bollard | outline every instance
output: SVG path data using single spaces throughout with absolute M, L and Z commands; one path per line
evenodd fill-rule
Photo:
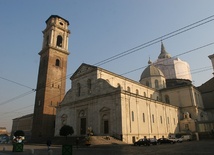
M 34 149 L 31 149 L 31 154 L 34 155 Z
M 48 155 L 52 155 L 53 153 L 53 151 L 52 150 L 48 150 Z

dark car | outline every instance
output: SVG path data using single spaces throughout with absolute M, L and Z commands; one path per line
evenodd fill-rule
M 9 136 L 6 134 L 0 134 L 0 143 L 8 143 L 9 141 Z
M 176 142 L 167 138 L 161 138 L 157 140 L 157 143 L 160 144 L 167 144 L 165 143 L 173 144 Z
M 140 146 L 142 145 L 146 146 L 150 146 L 150 141 L 146 139 L 140 139 L 136 142 L 134 142 L 135 147 L 136 146 Z

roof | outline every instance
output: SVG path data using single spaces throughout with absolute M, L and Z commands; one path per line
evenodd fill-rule
M 155 65 L 150 64 L 142 73 L 141 75 L 141 79 L 148 78 L 149 77 L 160 76 L 164 77 L 164 75 L 161 70 L 154 66 Z
M 159 56 L 157 57 L 160 59 L 167 58 L 171 58 L 171 55 L 170 54 L 166 52 L 165 48 L 162 42 L 161 43 L 161 52 Z
M 33 117 L 33 114 L 29 114 L 19 117 L 13 119 L 13 120 L 20 119 Z
M 51 15 L 45 22 L 47 23 L 49 19 L 54 18 L 60 18 L 66 21 L 68 24 L 69 26 L 69 21 L 57 15 Z
M 214 77 L 212 78 L 200 86 L 198 88 L 202 94 L 204 93 L 213 92 L 214 90 L 214 86 L 213 88 L 214 84 Z

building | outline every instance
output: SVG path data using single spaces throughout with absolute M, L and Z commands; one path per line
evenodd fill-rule
M 6 129 L 6 127 L 0 127 L 0 134 L 8 134 L 8 133 Z
M 209 119 L 209 120 L 199 124 L 199 129 L 200 127 L 201 131 L 208 132 L 211 130 L 214 132 L 214 100 L 214 77 L 213 77 L 207 81 L 200 86 L 198 88 L 202 95 L 202 96 L 204 103 L 204 107 L 206 111 L 205 113 L 201 113 L 201 116 L 204 117 L 208 117 Z M 211 58 L 210 59 L 212 63 L 213 69 L 214 71 L 214 54 L 211 55 L 207 57 Z
M 42 49 L 39 53 L 40 57 L 40 61 L 39 68 L 37 85 L 35 101 L 34 110 L 33 122 L 32 133 L 32 139 L 36 140 L 37 139 L 45 139 L 54 135 L 55 121 L 55 116 L 56 112 L 55 107 L 60 103 L 64 96 L 65 92 L 66 81 L 67 59 L 68 54 L 69 56 L 68 45 L 68 39 L 70 32 L 68 29 L 69 23 L 68 21 L 61 17 L 56 15 L 51 15 L 46 21 L 46 27 L 43 33 L 43 42 Z
M 21 117 L 15 118 L 13 119 L 12 128 L 11 135 L 12 135 L 16 132 L 14 131 L 21 130 L 25 133 L 25 141 L 27 141 L 31 140 L 32 128 L 33 118 L 33 114 L 29 114 Z
M 179 79 L 173 82 L 174 85 L 171 84 L 169 88 L 166 88 L 166 82 L 162 72 L 156 67 L 150 63 L 150 64 L 143 72 L 139 82 L 134 81 L 125 77 L 118 75 L 102 68 L 86 64 L 82 64 L 71 77 L 72 83 L 72 88 L 67 93 L 61 103 L 57 108 L 55 132 L 55 136 L 59 136 L 59 129 L 65 124 L 73 126 L 75 136 L 82 136 L 86 135 L 88 129 L 93 130 L 94 135 L 108 135 L 113 136 L 127 143 L 131 143 L 143 137 L 153 138 L 168 137 L 169 134 L 174 133 L 196 132 L 197 131 L 194 119 L 200 121 L 207 118 L 200 117 L 200 113 L 203 112 L 203 102 L 199 91 L 193 86 L 189 80 L 181 82 Z M 143 84 L 148 82 L 148 85 Z

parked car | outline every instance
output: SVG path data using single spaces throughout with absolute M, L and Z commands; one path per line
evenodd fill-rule
M 181 137 L 183 140 L 184 141 L 191 141 L 192 139 L 191 135 L 184 135 Z
M 150 144 L 155 145 L 157 145 L 157 139 L 155 138 L 150 138 L 148 139 L 150 142 Z
M 161 138 L 157 140 L 157 143 L 160 144 L 164 144 L 168 143 L 173 144 L 176 142 L 167 138 Z
M 0 143 L 8 143 L 9 141 L 9 136 L 6 134 L 1 134 L 0 137 Z
M 182 143 L 183 141 L 183 139 L 181 138 L 174 138 L 172 137 L 168 139 L 178 143 Z
M 146 146 L 150 146 L 150 141 L 146 139 L 140 139 L 136 142 L 134 142 L 134 146 L 142 146 L 140 145 Z

